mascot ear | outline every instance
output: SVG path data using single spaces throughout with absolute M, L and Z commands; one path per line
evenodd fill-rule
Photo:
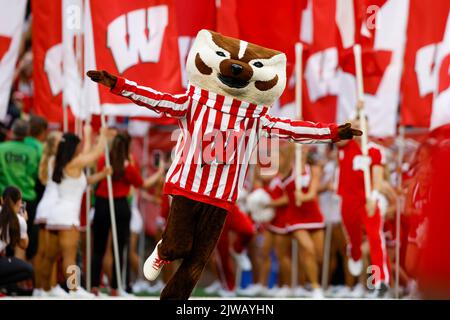
M 211 32 L 205 29 L 201 29 L 197 34 L 195 41 L 196 42 L 200 45 L 205 45 L 212 41 L 212 36 Z

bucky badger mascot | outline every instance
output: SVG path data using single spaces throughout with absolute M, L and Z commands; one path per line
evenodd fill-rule
M 104 71 L 90 71 L 86 74 L 94 81 L 109 87 L 112 93 L 125 97 L 142 106 L 178 119 L 181 132 L 176 147 L 175 157 L 167 173 L 164 192 L 173 196 L 166 228 L 161 239 L 144 265 L 144 274 L 148 280 L 155 280 L 164 264 L 177 259 L 184 260 L 161 294 L 161 299 L 188 299 L 217 243 L 228 212 L 233 206 L 244 182 L 250 157 L 261 135 L 269 137 L 276 136 L 301 143 L 335 142 L 341 139 L 350 139 L 361 132 L 351 128 L 350 124 L 342 125 L 313 123 L 272 117 L 268 113 L 270 107 L 283 92 L 286 82 L 286 57 L 284 53 L 202 29 L 198 34 L 188 56 L 187 67 L 189 86 L 185 94 L 175 95 L 159 92 L 123 78 L 114 76 Z

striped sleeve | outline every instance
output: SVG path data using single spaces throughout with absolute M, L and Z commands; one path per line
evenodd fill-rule
M 263 134 L 269 137 L 277 137 L 290 140 L 296 142 L 305 144 L 334 142 L 339 141 L 338 132 L 338 126 L 335 124 L 325 124 L 306 121 L 292 120 L 285 118 L 279 118 L 266 115 L 261 118 Z
M 162 112 L 169 116 L 181 118 L 186 116 L 189 98 L 187 94 L 177 95 L 173 95 L 166 93 L 162 93 L 147 87 L 139 86 L 135 82 L 119 77 L 118 77 L 115 85 L 111 90 L 112 93 L 128 98 L 136 104 L 153 110 L 159 113 Z

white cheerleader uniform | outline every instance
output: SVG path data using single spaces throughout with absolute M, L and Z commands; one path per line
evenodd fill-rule
M 68 176 L 65 173 L 60 184 L 57 184 L 57 190 L 58 196 L 57 200 L 54 204 L 47 219 L 47 229 L 54 230 L 67 230 L 74 227 L 79 228 L 80 224 L 80 211 L 83 194 L 87 185 L 87 180 L 85 175 L 83 172 L 79 177 L 75 178 Z
M 56 183 L 52 180 L 53 170 L 54 157 L 51 157 L 48 162 L 48 173 L 47 182 L 44 193 L 37 207 L 36 211 L 35 224 L 46 224 L 48 216 L 58 198 L 58 187 Z
M 139 234 L 142 232 L 143 228 L 143 219 L 139 209 L 136 196 L 134 196 L 132 201 L 131 210 L 130 229 L 131 233 Z

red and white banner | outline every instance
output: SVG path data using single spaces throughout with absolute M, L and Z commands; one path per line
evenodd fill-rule
M 400 85 L 406 36 L 409 4 L 409 0 L 359 0 L 354 2 L 355 8 L 355 42 L 360 43 L 362 47 L 363 57 L 363 66 L 365 97 L 365 107 L 369 122 L 369 135 L 379 137 L 395 136 L 397 126 L 397 114 L 400 96 Z M 353 72 L 349 72 L 341 62 L 342 69 L 340 73 L 338 109 L 337 120 L 341 122 L 349 118 L 354 111 L 356 104 L 356 79 Z M 348 38 L 342 32 L 344 28 L 340 28 L 342 40 Z M 335 0 L 343 3 L 351 0 Z M 344 46 L 352 43 L 343 41 Z
M 83 78 L 83 68 L 82 64 L 83 60 L 83 26 L 82 22 L 83 8 L 83 0 L 62 0 L 62 52 L 63 74 L 63 105 L 69 107 L 76 118 L 85 120 L 88 115 L 88 110 L 82 102 Z
M 152 0 L 114 1 L 88 0 L 85 7 L 85 70 L 93 69 L 106 70 L 160 91 L 172 93 L 181 93 L 185 91 L 181 85 L 181 80 L 174 6 L 171 0 Z M 150 110 L 138 106 L 121 97 L 113 95 L 104 88 L 91 81 L 85 81 L 84 102 L 92 113 L 99 114 L 101 105 L 107 115 L 160 117 L 160 115 Z
M 0 120 L 4 119 L 7 110 L 14 73 L 19 51 L 19 48 L 22 36 L 26 5 L 27 1 L 23 0 L 9 1 L 11 0 L 0 0 L 0 84 Z
M 339 91 L 338 82 L 338 50 L 339 40 L 337 31 L 336 20 L 337 4 L 335 0 L 323 0 L 313 1 L 309 0 L 306 8 L 303 12 L 300 36 L 301 42 L 305 44 L 303 71 L 303 118 L 310 121 L 331 122 L 335 122 L 336 118 L 337 99 Z
M 409 16 L 403 73 L 401 88 L 402 93 L 401 106 L 401 124 L 419 127 L 429 127 L 434 93 L 437 85 L 437 81 L 438 65 L 436 60 L 438 45 L 442 42 L 445 29 L 450 8 L 450 1 L 446 0 L 436 0 L 429 2 L 421 0 L 410 0 Z
M 442 42 L 438 45 L 437 50 L 436 64 L 437 72 L 437 78 L 434 96 L 432 113 L 431 118 L 431 129 L 434 129 L 440 126 L 450 123 L 450 11 L 449 9 L 444 37 Z
M 62 95 L 64 84 L 63 67 L 62 22 L 62 0 L 32 0 L 32 7 L 33 16 L 32 23 L 32 30 L 33 72 L 34 98 L 35 104 L 34 109 L 35 113 L 44 117 L 51 123 L 58 123 L 62 126 L 63 120 Z M 72 114 L 68 108 L 68 121 L 69 127 L 73 127 L 74 118 Z

